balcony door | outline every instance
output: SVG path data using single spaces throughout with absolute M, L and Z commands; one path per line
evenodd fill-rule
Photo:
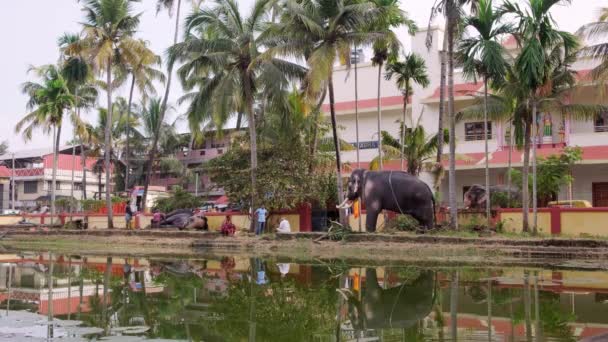
M 608 207 L 608 182 L 604 182 L 600 183 L 594 183 L 592 184 L 592 188 L 593 206 L 596 207 Z

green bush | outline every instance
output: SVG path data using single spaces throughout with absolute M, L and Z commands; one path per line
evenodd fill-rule
M 161 211 L 167 213 L 179 209 L 191 209 L 199 207 L 203 205 L 204 201 L 199 197 L 197 197 L 186 191 L 182 188 L 177 186 L 173 190 L 171 197 L 165 198 L 157 199 L 155 203 L 155 207 Z
M 419 222 L 411 216 L 406 214 L 396 216 L 394 219 L 388 221 L 386 225 L 386 230 L 407 231 L 416 231 L 420 226 Z

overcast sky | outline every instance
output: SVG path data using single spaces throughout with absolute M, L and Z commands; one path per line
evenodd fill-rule
M 39 132 L 28 142 L 24 142 L 22 136 L 14 132 L 15 123 L 26 113 L 26 98 L 20 91 L 21 84 L 33 78 L 26 73 L 30 65 L 37 66 L 56 62 L 58 58 L 57 39 L 63 32 L 78 32 L 81 28 L 80 23 L 83 17 L 80 3 L 75 0 L 20 0 L 14 1 L 7 0 L 0 12 L 0 96 L 0 141 L 8 140 L 11 150 L 45 147 L 51 146 L 51 138 Z M 144 0 L 136 6 L 136 10 L 143 13 L 138 36 L 150 42 L 151 48 L 157 53 L 163 55 L 167 47 L 171 44 L 173 35 L 173 20 L 169 19 L 166 12 L 155 15 L 155 0 Z M 583 24 L 593 20 L 597 17 L 597 12 L 600 7 L 608 7 L 608 0 L 573 0 L 570 7 L 559 6 L 553 13 L 561 29 L 574 31 Z M 401 0 L 402 8 L 421 26 L 425 26 L 429 17 L 432 0 Z M 174 82 L 171 91 L 170 100 L 174 101 L 183 93 L 178 81 Z M 71 139 L 71 127 L 67 124 L 63 131 L 63 142 Z M 243 10 L 248 10 L 253 0 L 237 0 Z M 94 120 L 95 114 L 89 113 L 84 119 Z M 190 1 L 184 0 L 186 12 L 188 13 Z M 406 50 L 410 45 L 406 42 Z

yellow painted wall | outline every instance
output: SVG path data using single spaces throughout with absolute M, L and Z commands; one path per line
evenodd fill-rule
M 17 224 L 21 219 L 21 217 L 20 216 L 16 216 L 10 215 L 12 216 L 0 216 L 0 225 L 10 225 Z
M 505 230 L 509 232 L 521 233 L 523 225 L 523 212 L 501 212 L 501 219 L 505 225 Z M 551 216 L 549 212 L 538 212 L 538 229 L 540 233 L 547 234 L 551 234 Z M 532 213 L 530 213 L 529 218 L 530 225 L 532 222 Z
M 595 236 L 608 236 L 608 212 L 561 212 L 561 231 L 563 235 L 578 236 L 585 234 Z
M 348 219 L 350 227 L 355 231 L 359 231 L 359 219 L 354 217 L 354 215 L 349 215 Z M 381 231 L 383 229 L 384 225 L 384 215 L 380 214 L 378 217 L 377 221 L 376 228 L 377 231 Z M 366 213 L 363 213 L 359 216 L 361 216 L 361 231 L 365 232 L 366 230 L 365 225 L 366 227 Z
M 88 229 L 108 229 L 107 220 L 107 216 L 91 216 L 88 220 Z M 126 223 L 123 214 L 118 214 L 113 217 L 114 228 L 126 228 Z

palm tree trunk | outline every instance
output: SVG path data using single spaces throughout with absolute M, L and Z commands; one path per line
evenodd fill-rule
M 361 168 L 360 161 L 360 157 L 359 134 L 359 124 L 358 101 L 358 64 L 359 56 L 357 48 L 357 45 L 355 45 L 355 52 L 356 56 L 354 66 L 354 79 L 355 83 L 354 87 L 355 93 L 355 109 L 356 141 L 356 151 L 357 169 Z M 362 215 L 359 215 L 358 220 L 358 231 L 361 232 L 362 230 Z M 354 205 L 361 205 L 359 201 Z
M 453 271 L 451 278 L 450 293 L 450 329 L 451 341 L 458 341 L 458 326 L 457 322 L 458 316 L 458 304 L 459 282 L 459 271 Z
M 55 125 L 53 129 L 54 129 L 55 144 L 54 145 L 53 162 L 51 192 L 51 224 L 54 224 L 54 217 L 56 214 L 56 208 L 55 204 L 56 198 L 56 181 L 58 162 L 58 156 L 60 140 L 61 132 L 61 125 Z
M 336 173 L 337 189 L 338 193 L 337 195 L 338 203 L 343 203 L 343 186 L 342 184 L 341 173 L 340 142 L 337 130 L 337 123 L 335 109 L 335 102 L 333 80 L 333 70 L 331 70 L 328 79 L 329 94 L 330 108 L 330 114 L 332 127 L 332 131 L 335 151 L 336 157 Z M 346 225 L 346 220 L 345 213 L 343 209 L 339 209 L 340 222 L 342 225 Z
M 446 73 L 446 54 L 448 38 L 447 35 L 447 29 L 444 34 L 443 50 L 440 55 L 441 62 L 440 73 L 440 99 L 439 106 L 438 129 L 438 137 L 443 137 L 444 136 L 443 132 L 444 128 L 443 120 L 445 115 L 445 95 Z M 437 152 L 436 163 L 442 163 L 443 147 L 443 139 L 439 139 L 438 143 Z
M 523 210 L 522 227 L 523 232 L 529 232 L 529 203 L 530 205 L 529 196 L 529 174 L 530 152 L 530 145 L 531 125 L 530 118 L 527 118 L 525 125 L 524 142 L 524 156 L 522 172 L 522 208 Z
M 512 165 L 512 156 L 514 131 L 514 127 L 511 120 L 509 122 L 509 130 L 510 134 L 509 139 L 508 161 L 507 176 L 508 201 L 508 207 L 510 208 L 511 207 L 512 195 L 511 190 L 510 192 L 512 181 L 511 175 Z
M 253 213 L 256 209 L 255 204 L 255 199 L 257 194 L 256 190 L 257 156 L 257 140 L 255 114 L 253 107 L 253 102 L 252 85 L 248 74 L 244 71 L 243 81 L 248 119 L 249 132 L 250 136 L 250 149 L 251 177 L 251 208 Z M 255 227 L 255 221 L 252 216 L 250 224 L 250 231 L 254 231 Z
M 533 218 L 533 224 L 532 228 L 533 230 L 533 234 L 536 235 L 538 231 L 537 230 L 537 207 L 538 203 L 537 198 L 537 149 L 538 139 L 537 132 L 538 128 L 537 119 L 537 105 L 535 99 L 533 99 L 532 106 L 532 115 L 534 128 L 533 133 L 532 167 L 532 187 L 533 185 L 532 194 Z
M 526 337 L 527 337 L 526 341 L 532 341 L 532 334 L 531 311 L 531 299 L 529 279 L 529 271 L 524 271 L 524 286 L 523 290 L 524 300 L 524 311 L 525 327 Z
M 378 131 L 377 129 L 378 137 L 378 152 L 379 166 L 379 170 L 383 170 L 382 144 L 381 123 L 382 118 L 381 101 L 381 72 L 383 63 L 381 61 L 378 65 L 377 96 L 377 121 Z
M 105 176 L 105 192 L 108 220 L 107 222 L 109 230 L 113 228 L 113 216 L 111 192 L 110 188 L 111 180 L 110 173 L 111 175 L 111 164 L 112 142 L 112 115 L 113 111 L 112 96 L 112 60 L 110 57 L 107 62 L 108 63 L 106 72 L 107 82 L 107 114 L 105 132 L 105 147 L 104 152 L 105 156 L 104 160 Z
M 454 80 L 453 76 L 454 68 L 454 38 L 455 24 L 452 18 L 453 14 L 451 12 L 455 9 L 448 9 L 448 62 L 447 72 L 448 92 L 448 105 L 449 127 L 449 194 L 450 220 L 450 226 L 454 229 L 458 230 L 458 212 L 456 194 L 456 181 L 455 158 L 456 150 L 455 124 L 454 101 Z
M 125 163 L 125 174 L 124 187 L 125 191 L 128 191 L 129 187 L 130 158 L 130 117 L 132 105 L 132 100 L 134 91 L 135 83 L 135 77 L 136 76 L 132 75 L 132 81 L 130 89 L 128 104 L 127 116 L 126 127 L 126 140 Z
M 48 312 L 47 317 L 49 323 L 53 321 L 53 272 L 54 264 L 53 259 L 53 255 L 50 251 L 48 255 L 49 257 L 49 265 L 47 283 L 48 291 L 47 304 L 48 302 L 47 308 Z M 47 333 L 49 338 L 53 338 L 53 324 L 48 324 Z
M 316 153 L 318 141 L 318 129 L 319 125 L 318 124 L 320 112 L 322 105 L 327 93 L 327 87 L 324 87 L 322 94 L 319 99 L 318 103 L 313 112 L 314 118 L 313 130 L 309 148 L 309 154 L 310 158 L 309 165 L 309 174 L 312 174 L 314 167 L 314 158 Z
M 401 170 L 403 171 L 405 167 L 404 165 L 405 163 L 405 155 L 404 157 L 405 149 L 405 143 L 406 127 L 405 125 L 407 109 L 407 105 L 409 97 L 409 81 L 407 85 L 406 83 L 406 88 L 404 94 L 403 116 L 402 120 L 401 129 L 402 130 L 401 135 Z
M 164 121 L 165 113 L 166 112 L 172 77 L 173 64 L 169 63 L 167 70 L 167 81 L 165 91 L 161 105 L 159 119 L 160 122 L 154 133 L 153 144 L 149 156 L 145 179 L 144 180 L 144 191 L 142 197 L 142 210 L 145 211 L 146 207 L 147 196 L 151 175 L 152 167 L 157 150 L 157 147 L 160 133 L 160 129 Z M 178 0 L 177 5 L 174 38 L 173 45 L 177 44 L 179 28 L 179 23 L 181 4 L 181 0 Z M 239 124 L 236 129 L 240 129 Z
M 489 162 L 489 155 L 487 127 L 488 127 L 488 80 L 487 76 L 484 76 L 484 131 L 485 153 L 485 186 L 487 199 L 486 200 L 486 225 L 489 230 L 491 223 L 491 198 L 490 185 Z
M 492 281 L 490 278 L 487 282 L 488 286 L 487 307 L 487 312 L 488 320 L 487 318 L 488 330 L 488 341 L 492 341 Z
M 110 279 L 112 263 L 112 257 L 107 257 L 106 261 L 106 265 L 104 274 L 103 297 L 103 320 L 104 328 L 108 329 L 108 303 L 109 305 L 108 296 L 110 283 Z

